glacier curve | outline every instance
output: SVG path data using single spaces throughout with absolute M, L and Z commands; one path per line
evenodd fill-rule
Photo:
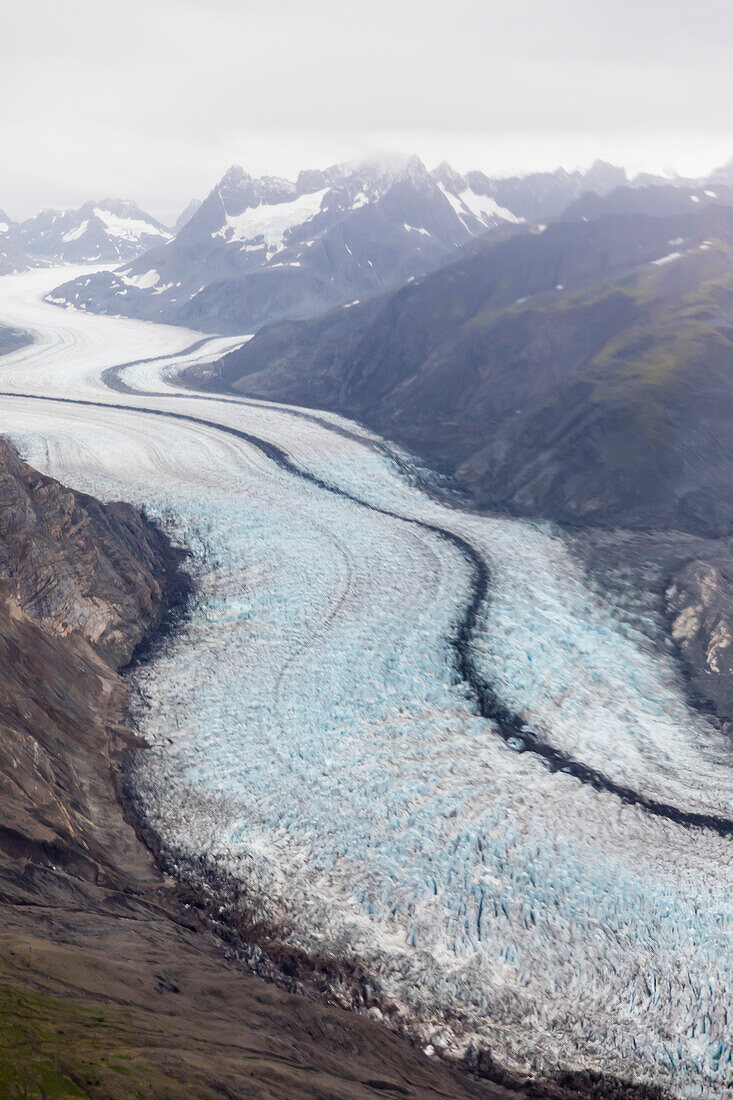
M 206 351 L 199 335 L 147 324 L 65 313 L 40 300 L 58 272 L 0 279 L 0 318 L 38 332 L 38 343 L 0 360 L 1 422 L 33 464 L 83 489 L 144 505 L 191 549 L 198 586 L 190 619 L 157 660 L 139 670 L 139 725 L 152 746 L 136 760 L 135 786 L 149 825 L 180 863 L 241 884 L 242 894 L 294 949 L 357 960 L 383 1002 L 425 1042 L 456 1057 L 481 1046 L 517 1072 L 552 1073 L 558 1065 L 591 1068 L 665 1086 L 678 1095 L 728 1095 L 733 1057 L 727 1007 L 732 987 L 730 821 L 733 799 L 730 751 L 715 730 L 687 707 L 674 665 L 592 593 L 559 536 L 548 526 L 461 513 L 419 490 L 369 432 L 349 422 L 258 402 L 194 397 L 171 382 L 171 366 Z M 102 376 L 111 369 L 128 387 L 111 393 Z

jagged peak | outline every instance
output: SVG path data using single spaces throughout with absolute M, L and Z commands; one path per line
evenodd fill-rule
M 450 191 L 459 192 L 465 188 L 466 184 L 464 177 L 459 174 L 445 159 L 433 170 L 432 175 L 433 179 Z
M 191 220 L 203 203 L 201 199 L 193 198 L 189 202 L 179 215 L 174 225 L 174 233 L 179 232 L 181 228 Z
M 304 169 L 299 172 L 296 182 L 296 189 L 299 194 L 304 194 L 323 189 L 331 184 L 331 178 L 328 176 L 332 169 Z
M 274 203 L 285 201 L 296 194 L 296 184 L 291 181 L 275 176 L 254 177 L 239 166 L 231 166 L 211 194 L 219 198 L 228 214 L 236 214 L 248 207 L 256 206 L 263 202 Z
M 120 209 L 133 210 L 143 212 L 138 204 L 134 200 L 126 198 L 115 198 L 108 197 L 97 200 L 93 200 L 89 205 L 114 212 Z
M 249 181 L 253 178 L 239 165 L 232 165 L 226 171 L 219 182 L 219 187 Z

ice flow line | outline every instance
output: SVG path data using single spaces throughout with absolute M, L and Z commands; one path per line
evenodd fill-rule
M 733 818 L 684 810 L 672 804 L 653 799 L 626 785 L 617 782 L 600 770 L 590 766 L 551 745 L 525 726 L 522 718 L 503 703 L 489 682 L 482 677 L 473 656 L 471 642 L 482 606 L 488 601 L 490 574 L 485 560 L 467 539 L 434 523 L 405 515 L 362 499 L 300 466 L 282 447 L 238 428 L 184 413 L 152 408 L 54 396 L 6 392 L 0 392 L 1 397 L 119 410 L 166 418 L 199 425 L 240 439 L 256 449 L 283 470 L 326 492 L 333 494 L 371 511 L 424 530 L 451 544 L 460 552 L 471 570 L 471 594 L 453 635 L 449 640 L 455 656 L 455 670 L 461 681 L 467 684 L 474 698 L 478 714 L 491 723 L 492 727 L 505 742 L 521 743 L 524 750 L 540 758 L 550 771 L 568 774 L 596 790 L 614 795 L 627 804 L 636 806 L 646 813 L 666 819 L 681 826 L 707 829 L 725 838 L 733 836 Z

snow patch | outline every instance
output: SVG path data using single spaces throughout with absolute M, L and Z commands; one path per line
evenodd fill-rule
M 212 238 L 222 238 L 226 243 L 243 242 L 254 242 L 262 238 L 268 250 L 279 251 L 284 247 L 285 235 L 293 229 L 311 220 L 320 212 L 323 200 L 330 188 L 325 188 L 319 191 L 299 196 L 291 201 L 273 204 L 262 203 L 258 206 L 248 208 L 238 215 L 226 215 L 225 225 L 211 234 Z
M 155 286 L 159 283 L 160 277 L 159 273 L 155 269 L 151 269 L 141 275 L 123 276 L 125 281 L 131 285 L 140 289 L 149 289 Z
M 80 238 L 85 233 L 89 225 L 89 220 L 84 220 L 79 226 L 63 235 L 62 239 L 64 243 L 70 243 Z
M 131 242 L 137 242 L 142 238 L 148 236 L 170 239 L 172 235 L 159 229 L 147 221 L 137 219 L 121 217 L 102 207 L 94 207 L 94 215 L 105 224 L 105 230 L 108 236 Z
M 523 223 L 524 219 L 515 215 L 507 208 L 500 206 L 492 197 L 480 195 L 466 187 L 458 196 L 448 190 L 443 184 L 439 184 L 440 189 L 460 219 L 469 227 L 470 215 L 488 226 L 495 224 L 497 220 L 518 224 Z

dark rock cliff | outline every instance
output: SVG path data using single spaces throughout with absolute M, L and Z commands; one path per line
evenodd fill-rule
M 4 440 L 0 440 L 0 591 L 36 624 L 52 635 L 84 637 L 99 655 L 116 667 L 126 664 L 145 635 L 160 626 L 166 603 L 166 584 L 170 575 L 172 554 L 165 539 L 130 506 L 121 502 L 104 506 L 89 496 L 72 491 L 31 469 Z
M 693 690 L 702 703 L 710 704 L 729 730 L 733 728 L 733 552 L 730 546 L 712 551 L 705 557 L 692 558 L 672 576 L 665 594 L 667 611 L 671 621 L 672 636 L 691 674 Z

